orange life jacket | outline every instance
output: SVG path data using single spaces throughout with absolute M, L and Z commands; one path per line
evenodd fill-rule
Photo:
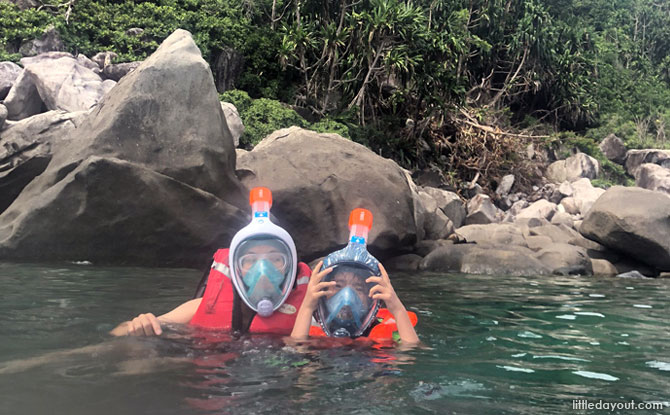
M 382 342 L 394 339 L 394 335 L 397 331 L 397 326 L 395 318 L 389 310 L 385 308 L 382 308 L 378 311 L 377 316 L 378 324 L 372 327 L 368 336 L 365 336 L 374 341 Z M 309 332 L 309 336 L 318 337 L 327 336 L 320 325 L 312 325 Z M 412 326 L 416 326 L 418 319 L 414 312 L 407 311 Z
M 233 328 L 233 312 L 235 300 L 235 290 L 229 275 L 229 249 L 219 249 L 215 254 L 202 300 L 190 324 L 195 326 L 213 329 L 229 330 Z M 285 303 L 269 317 L 254 316 L 247 332 L 254 333 L 269 333 L 289 335 L 293 328 L 298 310 L 303 300 L 311 273 L 310 268 L 304 263 L 300 262 L 298 266 L 296 284 Z M 237 301 L 242 301 L 238 297 Z

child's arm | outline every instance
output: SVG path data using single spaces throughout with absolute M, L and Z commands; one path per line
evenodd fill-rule
M 372 282 L 378 284 L 371 288 L 369 295 L 372 298 L 384 301 L 388 309 L 393 315 L 396 321 L 399 336 L 403 344 L 415 344 L 420 342 L 405 308 L 395 292 L 391 284 L 390 279 L 383 265 L 380 262 L 379 267 L 381 272 L 381 276 L 370 277 L 365 281 L 369 283 Z
M 328 289 L 336 285 L 335 281 L 327 282 L 321 282 L 324 276 L 331 272 L 333 267 L 321 270 L 323 261 L 320 261 L 313 270 L 303 301 L 298 311 L 291 335 L 292 339 L 303 340 L 308 338 L 313 313 L 317 307 L 319 298 L 327 294 Z
M 170 323 L 187 324 L 195 314 L 203 298 L 198 298 L 186 302 L 169 312 L 157 317 L 153 313 L 140 314 L 132 320 L 124 322 L 120 324 L 109 333 L 114 336 L 149 336 L 162 334 L 161 323 Z

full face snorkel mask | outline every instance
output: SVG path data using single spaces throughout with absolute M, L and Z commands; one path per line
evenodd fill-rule
M 372 224 L 372 214 L 366 209 L 356 209 L 351 213 L 349 222 L 350 232 L 349 244 L 343 249 L 332 253 L 325 258 L 323 268 L 334 267 L 332 271 L 324 277 L 324 281 L 336 281 L 333 293 L 320 298 L 317 310 L 317 315 L 324 331 L 328 336 L 337 337 L 359 337 L 370 327 L 376 316 L 379 306 L 379 301 L 371 299 L 368 294 L 370 290 L 375 284 L 364 281 L 371 276 L 380 275 L 379 262 L 367 252 L 366 243 L 369 230 Z
M 251 190 L 250 199 L 253 214 L 251 223 L 241 230 L 234 236 L 230 246 L 229 261 L 231 265 L 231 277 L 237 293 L 247 306 L 258 313 L 262 317 L 267 317 L 273 314 L 286 300 L 290 293 L 295 281 L 297 268 L 297 256 L 294 242 L 290 236 L 285 230 L 271 222 L 269 212 L 272 202 L 271 192 L 266 188 L 258 187 Z

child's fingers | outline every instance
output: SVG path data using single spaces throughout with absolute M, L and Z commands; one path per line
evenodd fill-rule
M 366 279 L 366 283 L 372 283 L 381 284 L 384 282 L 381 276 L 373 276 Z
M 386 291 L 385 287 L 382 286 L 378 284 L 372 287 L 369 292 L 369 297 L 375 298 L 373 294 L 378 293 L 383 293 Z
M 312 271 L 312 278 L 316 277 L 319 273 L 323 264 L 323 261 L 319 261 L 316 265 Z
M 310 281 L 312 284 L 319 283 L 325 275 L 326 275 L 331 272 L 333 268 L 332 267 L 321 270 L 321 267 L 324 261 L 320 261 L 316 266 L 313 271 L 311 276 Z
M 335 281 L 331 281 L 329 282 L 321 282 L 315 285 L 315 290 L 319 292 L 323 291 L 327 291 L 332 287 L 336 285 L 336 283 Z
M 387 272 L 384 267 L 380 262 L 379 264 L 379 268 L 381 272 L 381 275 L 385 281 L 390 282 L 390 279 Z
M 374 300 L 387 300 L 391 297 L 383 293 L 378 293 L 370 297 Z
M 312 297 L 315 299 L 317 299 L 321 297 L 325 296 L 329 294 L 329 291 L 318 291 L 312 294 L 314 295 Z

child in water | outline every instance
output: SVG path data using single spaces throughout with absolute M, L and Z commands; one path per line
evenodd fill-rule
M 383 266 L 379 264 L 380 276 L 371 276 L 364 280 L 351 271 L 337 272 L 332 281 L 323 281 L 324 277 L 333 271 L 334 267 L 327 268 L 322 270 L 323 260 L 316 265 L 313 271 L 301 306 L 298 313 L 291 335 L 292 339 L 303 340 L 308 338 L 312 324 L 312 316 L 319 305 L 319 301 L 322 297 L 327 300 L 334 298 L 343 288 L 350 287 L 356 298 L 349 299 L 349 303 L 357 303 L 362 310 L 366 309 L 376 300 L 384 301 L 386 309 L 380 310 L 380 314 L 390 313 L 395 320 L 395 325 L 400 341 L 404 344 L 418 344 L 419 340 L 407 311 L 392 287 L 389 276 Z M 338 317 L 344 319 L 352 319 L 357 307 L 349 306 L 338 309 Z M 375 320 L 370 322 L 365 334 L 368 334 L 373 327 Z M 374 284 L 371 289 L 367 289 L 370 284 Z

